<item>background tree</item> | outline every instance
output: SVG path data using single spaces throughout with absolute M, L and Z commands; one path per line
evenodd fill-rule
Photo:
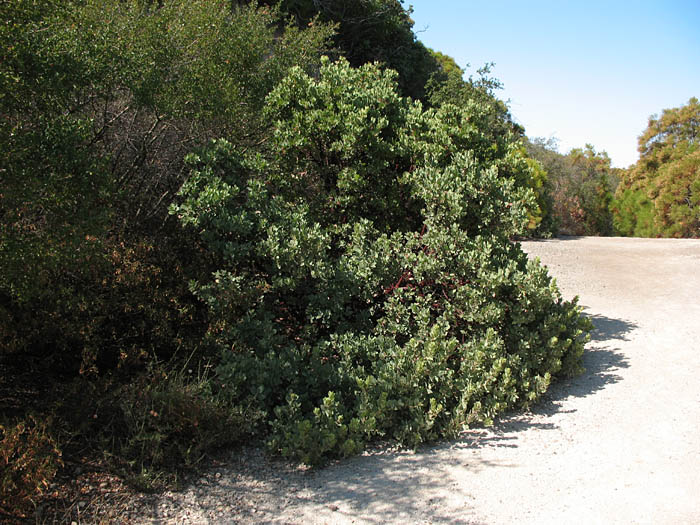
M 431 51 L 420 42 L 413 31 L 414 21 L 410 18 L 411 8 L 405 9 L 400 0 L 358 0 L 350 2 L 343 0 L 282 0 L 279 5 L 282 12 L 292 16 L 300 27 L 305 27 L 318 21 L 334 24 L 336 31 L 334 42 L 337 52 L 346 58 L 352 66 L 357 67 L 367 63 L 378 62 L 398 72 L 398 84 L 401 95 L 422 100 L 426 97 L 425 87 L 431 75 L 438 69 L 438 65 Z M 266 5 L 275 5 L 277 2 L 267 1 Z
M 596 152 L 592 145 L 588 144 L 582 149 L 576 148 L 571 150 L 567 156 L 573 169 L 573 176 L 570 181 L 571 185 L 565 191 L 568 195 L 575 194 L 580 203 L 583 214 L 582 222 L 584 229 L 584 234 L 613 235 L 612 215 L 609 208 L 613 197 L 613 193 L 618 182 L 616 171 L 612 169 L 610 159 L 606 152 Z
M 535 139 L 526 141 L 526 147 L 530 156 L 540 162 L 547 174 L 550 187 L 547 193 L 551 196 L 554 223 L 558 232 L 570 235 L 609 235 L 613 234 L 612 215 L 609 208 L 618 179 L 619 170 L 612 168 L 610 160 L 606 152 L 597 153 L 591 145 L 573 149 L 565 155 L 558 152 L 554 140 Z
M 625 235 L 675 237 L 700 237 L 700 104 L 697 98 L 691 98 L 685 106 L 664 110 L 661 116 L 652 116 L 645 131 L 639 138 L 640 161 L 624 173 L 613 206 L 616 228 Z

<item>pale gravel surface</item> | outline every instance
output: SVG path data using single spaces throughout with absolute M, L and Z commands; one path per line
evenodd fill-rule
M 577 295 L 597 328 L 585 354 L 586 374 L 555 385 L 531 413 L 502 417 L 493 428 L 467 431 L 461 439 L 412 452 L 384 449 L 332 465 L 316 472 L 267 460 L 258 450 L 246 450 L 181 491 L 145 499 L 133 509 L 135 521 L 145 523 L 301 523 L 305 524 L 458 523 L 597 523 L 700 524 L 700 271 L 700 240 L 653 240 L 588 237 L 522 243 L 525 250 L 548 266 L 567 299 Z

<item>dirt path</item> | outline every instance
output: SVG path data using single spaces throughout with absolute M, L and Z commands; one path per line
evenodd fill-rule
M 539 256 L 556 278 L 565 298 L 578 294 L 587 314 L 592 317 L 597 328 L 585 355 L 586 374 L 554 386 L 532 413 L 504 417 L 492 428 L 469 431 L 459 440 L 409 453 L 383 450 L 352 459 L 316 472 L 307 472 L 268 462 L 256 451 L 249 451 L 232 464 L 210 473 L 181 493 L 167 493 L 142 512 L 160 523 L 408 523 L 640 523 L 659 524 L 700 523 L 700 241 L 579 238 L 523 243 L 530 256 Z

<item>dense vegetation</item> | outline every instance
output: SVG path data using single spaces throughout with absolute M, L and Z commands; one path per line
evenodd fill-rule
M 623 174 L 612 208 L 615 226 L 621 234 L 646 237 L 700 237 L 700 103 L 697 98 L 691 98 L 685 106 L 664 110 L 661 116 L 650 116 L 648 127 L 639 138 L 640 159 L 632 168 Z
M 700 237 L 700 105 L 697 98 L 691 98 L 685 106 L 664 110 L 660 116 L 652 115 L 638 142 L 639 161 L 627 169 L 611 168 L 610 160 L 605 152 L 596 152 L 591 145 L 562 154 L 557 151 L 555 142 L 538 139 L 526 140 L 526 148 L 530 157 L 537 160 L 546 173 L 547 195 L 551 203 L 550 232 L 573 235 L 616 235 L 646 237 Z
M 271 92 L 265 112 L 275 124 L 271 137 L 272 155 L 241 155 L 228 141 L 218 141 L 188 159 L 194 170 L 181 190 L 184 200 L 172 208 L 183 224 L 199 231 L 204 244 L 217 259 L 218 268 L 209 278 L 192 284 L 192 291 L 209 306 L 211 328 L 208 337 L 222 353 L 215 375 L 234 405 L 256 407 L 271 427 L 269 446 L 285 454 L 315 464 L 326 456 L 354 454 L 375 437 L 389 437 L 409 446 L 457 432 L 469 423 L 489 421 L 506 407 L 527 405 L 544 392 L 552 375 L 577 373 L 582 349 L 580 337 L 585 326 L 573 305 L 562 303 L 541 266 L 531 263 L 509 238 L 523 229 L 532 195 L 509 175 L 525 166 L 513 144 L 498 152 L 469 122 L 479 119 L 480 106 L 445 106 L 431 110 L 398 95 L 392 73 L 370 65 L 352 69 L 346 62 L 323 61 L 317 80 L 296 69 Z
M 642 178 L 612 171 L 608 157 L 588 147 L 562 156 L 545 143 L 529 141 L 496 95 L 499 85 L 486 67 L 470 78 L 449 56 L 426 48 L 414 36 L 410 14 L 397 0 L 248 2 L 210 1 L 13 0 L 0 4 L 0 390 L 0 510 L 19 516 L 31 511 L 63 468 L 87 460 L 147 488 L 193 467 L 216 448 L 248 442 L 265 442 L 270 451 L 312 464 L 356 453 L 380 438 L 410 446 L 452 435 L 473 423 L 487 423 L 506 408 L 527 406 L 543 394 L 553 377 L 578 373 L 588 325 L 575 303 L 564 302 L 543 267 L 526 259 L 515 237 L 567 233 L 608 234 L 630 221 L 609 205 L 619 177 L 623 191 L 642 191 Z M 677 173 L 687 174 L 691 205 L 697 188 L 697 122 L 680 140 L 669 138 L 671 123 L 645 141 L 650 151 L 645 177 L 660 188 Z M 656 193 L 661 204 L 675 191 Z M 661 155 L 654 143 L 674 151 Z
M 556 142 L 538 139 L 526 142 L 526 149 L 531 158 L 537 160 L 545 172 L 546 195 L 549 199 L 551 210 L 549 231 L 569 235 L 612 235 L 614 231 L 612 214 L 610 207 L 622 170 L 611 167 L 611 161 L 605 152 L 598 153 L 591 145 L 586 145 L 584 149 L 576 148 L 563 155 L 556 150 Z

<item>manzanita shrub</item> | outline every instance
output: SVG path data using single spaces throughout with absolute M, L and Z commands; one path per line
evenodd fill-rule
M 534 195 L 508 175 L 524 166 L 517 144 L 492 148 L 479 124 L 479 103 L 428 110 L 396 93 L 395 73 L 370 64 L 354 70 L 345 62 L 324 61 L 316 79 L 296 69 L 268 96 L 266 114 L 274 124 L 272 141 L 256 152 L 241 152 L 222 139 L 188 158 L 192 174 L 181 190 L 181 202 L 170 209 L 185 226 L 195 228 L 220 265 L 209 281 L 191 282 L 191 290 L 209 306 L 211 322 L 207 337 L 222 351 L 215 381 L 233 404 L 264 412 L 266 437 L 272 450 L 314 465 L 330 457 L 354 455 L 375 439 L 391 439 L 408 446 L 455 434 L 473 423 L 489 423 L 505 408 L 528 406 L 544 392 L 554 376 L 579 373 L 588 324 L 575 303 L 563 301 L 553 281 L 538 263 L 529 260 L 512 238 L 526 226 Z

